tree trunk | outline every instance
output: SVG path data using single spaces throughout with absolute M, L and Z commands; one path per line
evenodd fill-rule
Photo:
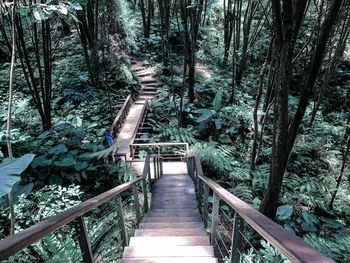
M 12 28 L 12 45 L 11 64 L 10 68 L 9 87 L 9 97 L 8 106 L 7 127 L 6 134 L 8 154 L 9 158 L 13 158 L 13 154 L 11 142 L 11 126 L 12 110 L 13 88 L 14 68 L 15 64 L 15 60 L 16 38 L 16 17 L 15 13 L 16 5 L 16 0 L 13 1 L 12 16 L 12 22 L 11 20 Z M 11 222 L 10 235 L 14 234 L 15 219 L 14 206 L 13 200 L 12 189 L 8 194 L 11 218 Z

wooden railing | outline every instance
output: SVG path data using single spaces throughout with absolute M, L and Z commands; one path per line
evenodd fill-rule
M 146 149 L 149 154 L 155 154 L 159 156 L 162 156 L 163 159 L 177 159 L 181 157 L 186 158 L 189 154 L 189 144 L 187 143 L 134 143 L 129 145 L 130 149 L 130 152 L 134 154 L 131 155 L 133 158 L 136 151 L 136 148 L 145 149 Z
M 265 216 L 232 194 L 216 183 L 204 176 L 199 156 L 200 155 L 188 156 L 188 172 L 194 181 L 196 189 L 199 208 L 202 218 L 206 227 L 209 219 L 208 199 L 210 190 L 213 194 L 211 214 L 211 244 L 219 249 L 216 244 L 218 243 L 219 235 L 220 202 L 221 201 L 234 211 L 232 230 L 232 235 L 230 249 L 231 256 L 229 255 L 231 263 L 236 263 L 240 262 L 240 252 L 239 247 L 242 242 L 242 232 L 243 224 L 242 220 L 258 233 L 282 254 L 292 262 L 301 263 L 328 263 L 335 262 L 324 255 L 290 232 L 286 230 L 281 226 Z
M 5 239 L 0 241 L 0 260 L 4 260 L 45 237 L 49 234 L 74 221 L 75 226 L 84 263 L 90 263 L 94 262 L 85 222 L 83 216 L 95 208 L 116 197 L 117 205 L 116 209 L 118 224 L 121 232 L 123 248 L 128 245 L 128 236 L 124 221 L 122 200 L 120 194 L 127 190 L 132 190 L 134 198 L 134 203 L 137 225 L 141 222 L 141 216 L 138 193 L 137 184 L 141 182 L 144 198 L 143 212 L 147 213 L 149 207 L 148 203 L 147 184 L 147 180 L 150 180 L 150 158 L 148 155 L 145 160 L 145 164 L 142 176 L 134 180 L 127 182 L 86 201 L 65 211 L 47 219 L 44 221 Z
M 147 98 L 142 109 L 140 116 L 138 120 L 134 131 L 129 143 L 130 145 L 133 144 L 137 135 L 137 133 L 141 123 L 145 123 L 144 122 L 147 116 L 148 102 Z M 132 157 L 134 152 L 132 151 L 132 147 L 130 147 L 130 156 Z
M 130 109 L 132 102 L 131 98 L 131 94 L 129 94 L 125 100 L 118 114 L 114 120 L 111 126 L 112 131 L 113 129 L 113 134 L 115 138 L 116 138 L 120 131 L 122 126 L 124 123 Z

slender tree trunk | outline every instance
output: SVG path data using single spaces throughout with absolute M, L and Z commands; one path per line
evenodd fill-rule
M 251 175 L 252 173 L 255 169 L 255 163 L 257 151 L 258 143 L 258 137 L 259 133 L 258 128 L 258 110 L 263 90 L 263 85 L 265 72 L 267 65 L 269 62 L 271 57 L 271 53 L 273 42 L 273 38 L 272 36 L 270 43 L 267 53 L 266 58 L 261 70 L 259 78 L 259 88 L 255 103 L 255 106 L 253 111 L 254 127 L 254 132 L 253 143 L 251 159 L 250 170 Z
M 320 34 L 311 60 L 309 64 L 304 86 L 299 97 L 299 102 L 297 110 L 291 121 L 288 120 L 288 92 L 290 84 L 292 70 L 293 52 L 300 26 L 303 19 L 304 9 L 307 3 L 299 0 L 294 3 L 290 1 L 283 2 L 283 13 L 281 9 L 281 2 L 278 0 L 273 0 L 272 4 L 277 43 L 277 51 L 276 55 L 280 56 L 278 73 L 276 79 L 276 100 L 274 110 L 274 133 L 272 146 L 271 169 L 267 191 L 260 205 L 260 211 L 267 216 L 273 219 L 277 209 L 278 201 L 284 174 L 290 154 L 292 149 L 307 106 L 314 90 L 314 85 L 320 69 L 325 53 L 327 43 L 339 12 L 343 0 L 334 0 L 328 9 L 326 17 L 322 25 Z M 297 10 L 297 12 L 292 11 Z
M 16 38 L 16 17 L 15 13 L 16 5 L 16 0 L 13 1 L 12 16 L 12 47 L 11 64 L 10 69 L 9 92 L 8 110 L 7 123 L 7 129 L 6 134 L 8 154 L 9 158 L 13 158 L 13 154 L 11 142 L 11 126 L 12 110 L 13 88 L 14 69 L 15 65 L 15 60 Z M 11 222 L 10 235 L 14 235 L 15 218 L 13 198 L 12 191 L 11 190 L 8 195 L 11 217 Z
M 350 136 L 348 135 L 347 137 L 346 148 L 344 152 L 343 157 L 342 164 L 339 177 L 338 176 L 336 190 L 333 194 L 329 205 L 330 209 L 333 209 L 334 200 L 335 200 L 339 187 L 341 183 L 345 168 L 346 162 L 347 162 L 347 158 L 349 153 L 350 143 Z M 345 136 L 346 138 L 346 133 Z M 347 128 L 346 130 L 348 130 Z

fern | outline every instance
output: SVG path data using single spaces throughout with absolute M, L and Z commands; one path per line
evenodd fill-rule
M 307 243 L 327 256 L 333 259 L 337 262 L 348 262 L 350 259 L 350 234 L 345 231 L 339 231 L 332 236 L 328 237 L 322 237 L 318 236 L 314 233 L 309 233 L 302 238 L 307 242 Z
M 92 158 L 96 158 L 99 159 L 108 157 L 110 154 L 114 154 L 119 148 L 124 141 L 118 141 L 110 147 L 101 151 L 96 152 L 89 155 L 91 156 L 89 156 L 92 160 Z
M 231 166 L 231 161 L 234 152 L 233 149 L 227 146 L 220 146 L 214 141 L 206 143 L 197 143 L 190 148 L 190 154 L 199 154 L 201 159 L 202 164 L 206 166 L 208 172 L 221 173 L 226 173 L 230 170 Z
M 252 190 L 247 186 L 242 183 L 241 183 L 239 184 L 238 184 L 234 187 L 230 188 L 229 191 L 234 195 L 240 199 L 246 202 L 251 203 L 253 199 Z
M 187 142 L 191 144 L 193 144 L 197 142 L 197 140 L 195 139 L 193 130 L 188 129 L 179 127 L 173 127 L 166 124 L 162 124 L 164 125 L 158 125 L 155 129 L 158 133 L 158 134 L 154 136 L 156 138 L 161 141 L 183 142 Z

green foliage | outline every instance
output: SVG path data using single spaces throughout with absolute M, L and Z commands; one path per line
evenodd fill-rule
M 214 141 L 206 143 L 197 143 L 190 147 L 190 154 L 199 154 L 200 156 L 201 162 L 203 166 L 213 173 L 210 173 L 212 176 L 216 174 L 221 174 L 225 173 L 230 169 L 230 165 L 232 158 L 233 154 L 233 150 L 229 147 L 223 145 L 219 145 Z
M 27 169 L 27 168 L 32 161 L 35 155 L 33 154 L 27 154 L 19 158 L 8 158 L 3 161 L 0 165 L 0 196 L 1 196 L 10 192 L 11 192 L 13 185 L 19 181 L 20 179 L 20 174 Z
M 189 142 L 187 143 L 193 144 L 197 142 L 197 141 L 194 136 L 194 132 L 193 129 L 189 128 L 185 128 L 164 124 L 160 124 L 156 126 L 155 125 L 154 129 L 157 133 L 154 137 L 160 141 L 163 142 L 169 141 L 174 142 Z
M 350 242 L 350 236 L 349 232 L 343 231 L 339 231 L 332 236 L 319 236 L 313 233 L 306 234 L 303 238 L 307 243 L 327 256 L 333 259 L 337 262 L 346 262 L 349 260 Z

